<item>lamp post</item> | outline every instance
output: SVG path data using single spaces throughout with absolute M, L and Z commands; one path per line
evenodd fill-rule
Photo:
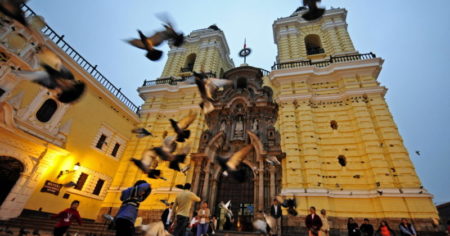
M 57 178 L 58 179 L 63 175 L 71 173 L 73 173 L 78 170 L 79 170 L 80 166 L 80 163 L 78 162 L 74 165 L 73 170 L 61 170 L 58 175 Z

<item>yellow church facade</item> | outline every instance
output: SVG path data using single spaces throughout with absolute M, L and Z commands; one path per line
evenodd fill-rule
M 140 205 L 140 215 L 147 221 L 157 220 L 165 206 L 160 200 L 173 201 L 180 190 L 173 186 L 192 182 L 194 192 L 209 203 L 214 212 L 220 215 L 217 204 L 224 194 L 223 189 L 230 188 L 230 192 L 242 193 L 244 204 L 234 203 L 242 222 L 259 217 L 259 211 L 267 210 L 276 195 L 296 199 L 299 216 L 284 216 L 283 227 L 291 228 L 299 227 L 310 206 L 327 209 L 334 228 L 342 228 L 348 217 L 397 220 L 403 217 L 414 219 L 419 229 L 427 229 L 437 214 L 431 195 L 421 184 L 384 97 L 387 90 L 377 80 L 384 61 L 372 53 L 359 53 L 354 47 L 347 30 L 346 9 L 329 9 L 320 20 L 306 22 L 301 18 L 302 8 L 290 16 L 277 19 L 273 24 L 274 41 L 278 49 L 275 65 L 268 71 L 244 64 L 236 68 L 231 58 L 224 32 L 214 25 L 190 33 L 181 47 L 170 49 L 167 61 L 160 77 L 152 81 L 147 81 L 137 90 L 145 103 L 139 108 L 133 104 L 96 69 L 72 48 L 48 26 L 36 19 L 32 33 L 17 23 L 2 25 L 0 35 L 1 62 L 0 85 L 3 91 L 0 96 L 0 161 L 12 163 L 20 173 L 0 206 L 0 219 L 7 219 L 19 216 L 23 209 L 55 213 L 65 208 L 74 199 L 81 200 L 80 211 L 82 217 L 100 220 L 103 213 L 115 214 L 121 204 L 119 198 L 122 190 L 133 185 L 136 180 L 143 179 L 152 184 L 152 194 Z M 45 45 L 62 58 L 65 65 L 74 73 L 76 78 L 88 84 L 88 91 L 78 103 L 71 105 L 57 104 L 53 115 L 45 122 L 39 120 L 37 113 L 51 97 L 45 89 L 14 77 L 10 70 L 31 70 L 33 63 L 33 50 L 38 45 Z M 169 119 L 177 120 L 196 112 L 196 119 L 190 127 L 191 136 L 187 142 L 193 147 L 182 168 L 190 168 L 185 174 L 168 169 L 167 163 L 160 163 L 158 167 L 167 180 L 149 179 L 129 161 L 131 157 L 139 158 L 146 149 L 161 145 L 165 131 L 173 135 Z M 232 149 L 249 142 L 251 138 L 247 131 L 254 132 L 260 141 L 246 164 L 252 177 L 250 181 L 233 190 L 216 164 L 204 154 L 205 147 L 211 147 L 220 136 L 230 141 Z M 233 89 L 219 90 L 218 109 L 206 117 L 199 108 L 201 98 L 192 76 L 192 71 L 203 71 L 212 76 L 233 80 Z M 153 136 L 138 139 L 129 130 L 141 126 L 152 132 Z M 42 191 L 43 187 L 54 183 L 60 189 L 58 195 Z M 272 155 L 280 160 L 281 166 L 270 166 L 264 159 Z M 64 187 L 70 180 L 76 183 L 76 187 Z M 339 164 L 338 157 L 347 161 L 345 167 Z M 32 15 L 30 8 L 26 15 Z

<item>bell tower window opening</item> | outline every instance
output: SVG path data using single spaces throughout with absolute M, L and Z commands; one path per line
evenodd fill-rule
M 187 56 L 185 64 L 183 68 L 182 67 L 182 72 L 189 72 L 193 71 L 196 59 L 196 55 L 197 54 L 193 53 Z
M 322 46 L 321 41 L 319 36 L 315 34 L 310 34 L 312 35 L 307 35 L 305 38 L 305 44 L 307 52 L 307 55 L 311 55 L 324 53 L 325 52 Z

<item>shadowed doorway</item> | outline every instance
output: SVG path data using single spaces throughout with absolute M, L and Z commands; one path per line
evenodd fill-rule
M 24 167 L 22 163 L 16 159 L 15 159 L 11 157 L 4 156 L 0 156 L 0 206 L 1 206 L 15 184 L 24 170 Z
M 254 212 L 254 179 L 252 170 L 247 165 L 241 164 L 241 168 L 244 168 L 247 178 L 245 182 L 241 183 L 230 177 L 221 175 L 218 185 L 217 199 L 216 206 L 222 201 L 226 203 L 231 200 L 231 209 L 233 213 L 233 219 L 229 219 L 227 220 L 223 210 L 221 211 L 219 207 L 216 207 L 216 215 L 218 218 L 218 224 L 224 226 L 222 230 L 241 231 L 253 231 L 252 224 Z M 225 222 L 230 221 L 229 224 Z

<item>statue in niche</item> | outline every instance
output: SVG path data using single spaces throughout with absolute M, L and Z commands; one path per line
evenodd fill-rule
M 235 129 L 234 133 L 235 137 L 243 137 L 244 131 L 243 117 L 242 116 L 238 116 L 235 127 Z
M 253 120 L 252 127 L 252 131 L 257 131 L 258 129 L 258 122 L 256 118 Z
M 226 122 L 223 120 L 220 125 L 220 127 L 219 131 L 225 131 L 226 127 Z

